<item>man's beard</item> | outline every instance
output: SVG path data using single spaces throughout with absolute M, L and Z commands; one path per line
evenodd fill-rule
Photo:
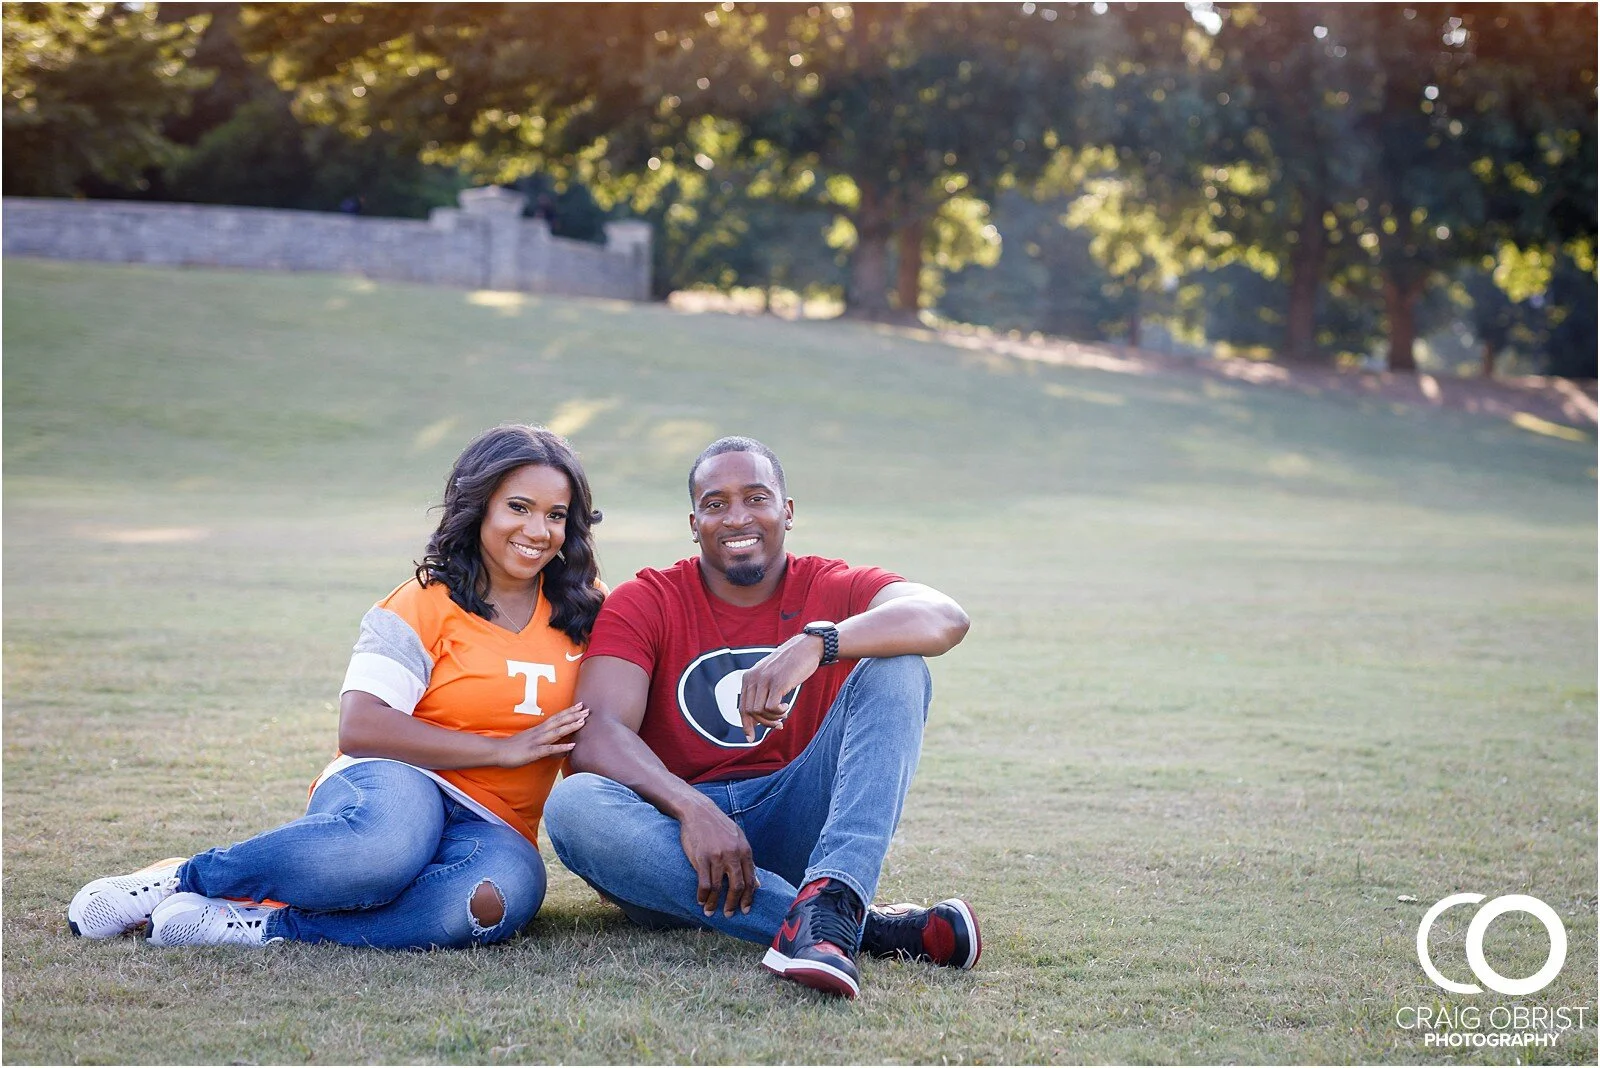
M 750 563 L 732 565 L 726 569 L 725 575 L 730 584 L 741 587 L 759 585 L 764 578 L 766 569 L 764 564 Z

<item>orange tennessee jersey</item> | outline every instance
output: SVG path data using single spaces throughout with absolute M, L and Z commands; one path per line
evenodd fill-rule
M 424 587 L 413 578 L 366 613 L 341 692 L 355 689 L 370 693 L 392 707 L 440 727 L 501 738 L 531 727 L 571 705 L 583 648 L 549 625 L 551 607 L 541 591 L 532 619 L 520 633 L 513 633 L 455 605 L 442 581 Z M 517 768 L 489 767 L 428 771 L 451 794 L 483 815 L 501 820 L 534 843 L 543 805 L 565 760 L 551 757 Z M 317 780 L 357 761 L 342 755 Z

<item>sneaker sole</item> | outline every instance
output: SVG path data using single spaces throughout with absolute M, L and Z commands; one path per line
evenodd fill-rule
M 842 971 L 818 961 L 798 960 L 787 957 L 774 948 L 769 948 L 761 963 L 765 969 L 783 978 L 822 992 L 854 1000 L 859 995 L 858 982 Z

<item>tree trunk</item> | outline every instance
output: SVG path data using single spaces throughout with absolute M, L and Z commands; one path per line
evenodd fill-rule
M 1384 293 L 1388 324 L 1388 338 L 1389 346 L 1388 369 L 1393 372 L 1414 373 L 1416 369 L 1414 346 L 1416 338 L 1415 312 L 1423 287 L 1421 282 L 1398 283 L 1391 276 L 1384 279 Z
M 1481 372 L 1483 378 L 1490 379 L 1494 377 L 1499 347 L 1490 341 L 1486 340 L 1482 343 Z
M 1141 306 L 1142 302 L 1140 290 L 1134 289 L 1134 302 L 1128 314 L 1128 338 L 1127 343 L 1129 347 L 1139 348 L 1141 340 Z
M 854 220 L 857 232 L 857 245 L 851 260 L 847 305 L 847 315 L 879 320 L 888 318 L 888 245 L 891 234 L 885 203 L 879 189 L 863 182 L 860 186 L 860 200 Z
M 1324 207 L 1320 202 L 1314 202 L 1306 209 L 1298 230 L 1298 240 L 1291 252 L 1284 355 L 1289 361 L 1310 362 L 1317 357 L 1315 337 L 1317 299 L 1322 283 L 1327 251 L 1327 237 L 1322 218 Z
M 897 276 L 896 290 L 899 309 L 914 319 L 920 308 L 920 274 L 925 228 L 925 221 L 919 218 L 905 224 L 896 232 Z

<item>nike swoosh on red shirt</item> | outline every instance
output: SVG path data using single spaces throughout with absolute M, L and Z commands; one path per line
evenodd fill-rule
M 780 610 L 780 618 L 786 621 L 794 619 L 800 614 L 798 609 L 793 612 L 784 612 Z

